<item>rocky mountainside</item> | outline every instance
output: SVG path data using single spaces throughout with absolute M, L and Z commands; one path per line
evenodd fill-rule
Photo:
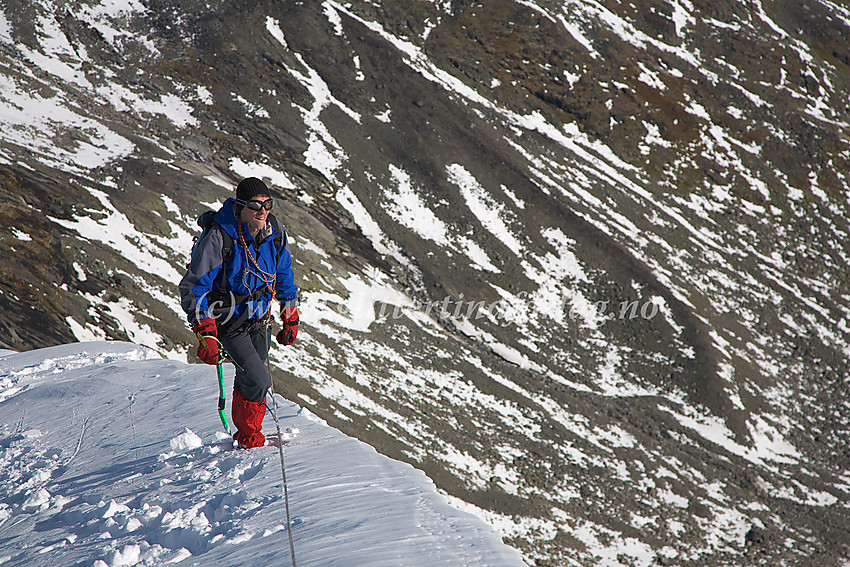
M 337 427 L 426 472 L 455 504 L 483 516 L 534 565 L 846 565 L 850 558 L 850 370 L 850 178 L 850 9 L 835 0 L 689 1 L 520 0 L 408 2 L 125 0 L 5 0 L 0 9 L 0 251 L 0 347 L 20 350 L 94 338 L 130 339 L 176 359 L 195 356 L 176 293 L 201 211 L 218 206 L 243 176 L 262 176 L 275 189 L 276 212 L 291 233 L 303 322 L 296 346 L 273 350 L 277 390 Z

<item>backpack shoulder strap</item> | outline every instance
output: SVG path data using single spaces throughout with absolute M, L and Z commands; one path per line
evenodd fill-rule
M 288 241 L 285 241 L 284 239 L 286 235 L 285 229 L 280 221 L 273 215 L 269 213 L 269 220 L 277 232 L 274 240 L 275 246 L 275 251 L 279 251 L 285 246 L 288 250 Z M 277 257 L 276 260 L 280 260 Z
M 220 233 L 222 240 L 222 265 L 219 283 L 219 290 L 224 294 L 227 290 L 227 260 L 233 253 L 234 243 L 233 239 L 227 231 L 218 223 L 214 221 L 214 226 Z
M 222 238 L 222 253 L 223 259 L 227 259 L 232 255 L 234 247 L 234 241 L 230 234 L 220 225 L 217 223 L 215 223 L 215 227 L 219 230 Z
M 222 238 L 222 257 L 223 261 L 221 273 L 219 277 L 219 289 L 222 293 L 226 291 L 227 274 L 226 275 L 227 260 L 233 253 L 234 244 L 233 239 L 230 235 L 215 219 L 216 212 L 212 210 L 208 210 L 199 216 L 197 223 L 204 231 L 217 230 Z

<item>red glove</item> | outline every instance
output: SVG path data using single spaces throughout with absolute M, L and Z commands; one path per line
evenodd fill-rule
M 200 342 L 197 352 L 198 357 L 205 363 L 213 365 L 219 363 L 219 344 L 217 338 L 217 327 L 214 319 L 210 318 L 205 318 L 196 321 L 192 326 L 192 328 Z
M 284 346 L 288 346 L 292 344 L 297 336 L 299 325 L 299 317 L 297 307 L 294 306 L 290 307 L 281 307 L 281 317 L 284 325 L 277 335 L 277 341 Z

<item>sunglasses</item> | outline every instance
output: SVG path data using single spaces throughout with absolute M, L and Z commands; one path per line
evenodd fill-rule
M 273 201 L 270 197 L 269 199 L 264 201 L 254 200 L 247 201 L 235 200 L 238 205 L 246 207 L 254 211 L 259 211 L 264 208 L 267 211 L 271 211 L 273 206 Z

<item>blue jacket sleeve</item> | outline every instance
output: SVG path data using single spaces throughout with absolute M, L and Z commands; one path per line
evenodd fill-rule
M 185 274 L 179 285 L 182 307 L 190 323 L 203 318 L 214 317 L 209 304 L 207 296 L 213 288 L 214 281 L 222 268 L 223 260 L 222 251 L 223 241 L 219 230 L 209 230 L 197 244 Z

